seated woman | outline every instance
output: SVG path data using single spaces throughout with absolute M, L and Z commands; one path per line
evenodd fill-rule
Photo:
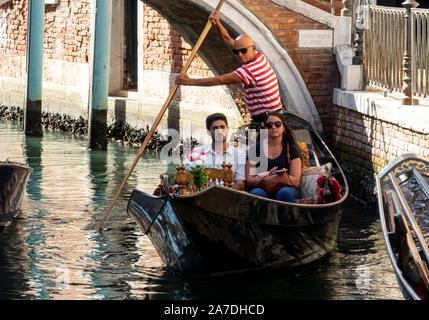
M 295 136 L 286 122 L 282 112 L 271 112 L 266 114 L 263 128 L 268 130 L 268 148 L 262 148 L 262 155 L 260 151 L 261 142 L 264 143 L 263 139 L 249 147 L 246 166 L 246 180 L 247 186 L 251 188 L 250 193 L 258 196 L 275 199 L 282 201 L 295 203 L 297 198 L 301 198 L 301 194 L 298 188 L 301 177 L 301 162 L 300 155 Z M 266 170 L 261 168 L 262 163 L 268 163 Z M 281 172 L 276 172 L 280 169 L 288 169 Z M 257 173 L 258 170 L 263 172 Z

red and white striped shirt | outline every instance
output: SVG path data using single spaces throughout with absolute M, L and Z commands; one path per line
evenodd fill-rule
M 267 59 L 261 52 L 258 52 L 254 59 L 234 71 L 242 80 L 242 83 L 245 102 L 250 113 L 254 116 L 260 115 L 272 111 L 279 110 L 282 106 L 278 85 L 277 78 Z

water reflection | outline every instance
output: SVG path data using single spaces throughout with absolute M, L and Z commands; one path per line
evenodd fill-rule
M 31 264 L 27 263 L 31 258 L 29 254 L 28 249 L 23 236 L 23 225 L 19 219 L 13 223 L 7 229 L 0 233 L 0 299 L 27 299 L 36 298 L 30 287 L 30 270 Z
M 94 150 L 88 153 L 89 171 L 88 175 L 90 184 L 94 194 L 91 198 L 91 202 L 104 202 L 106 199 L 106 192 L 108 183 L 107 174 L 107 153 L 103 151 Z
M 8 157 L 14 160 L 28 162 L 34 171 L 30 177 L 22 212 L 18 219 L 0 233 L 0 299 L 245 299 L 371 299 L 402 298 L 385 251 L 377 216 L 364 211 L 354 202 L 350 202 L 340 225 L 338 244 L 335 251 L 314 264 L 295 270 L 235 276 L 222 278 L 191 280 L 181 278 L 166 270 L 149 239 L 140 232 L 135 223 L 126 213 L 127 200 L 134 187 L 150 193 L 158 185 L 160 173 L 165 172 L 174 176 L 176 164 L 161 163 L 158 156 L 147 153 L 140 160 L 105 224 L 103 233 L 97 232 L 97 227 L 136 156 L 137 150 L 110 143 L 107 152 L 87 151 L 87 140 L 60 133 L 46 132 L 43 138 L 25 138 L 14 123 L 0 121 L 0 159 Z M 362 275 L 358 268 L 364 266 L 368 272 L 369 286 L 366 290 L 356 282 Z
M 29 166 L 34 170 L 30 176 L 27 188 L 27 193 L 31 199 L 36 200 L 40 200 L 42 196 L 41 187 L 40 188 L 43 171 L 42 170 L 42 162 L 41 164 L 43 146 L 42 145 L 42 139 L 34 137 L 24 137 L 23 143 L 23 147 L 26 161 Z

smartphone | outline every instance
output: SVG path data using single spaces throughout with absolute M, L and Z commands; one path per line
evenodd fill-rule
M 289 170 L 287 169 L 280 169 L 273 171 L 276 173 L 281 173 L 286 172 Z

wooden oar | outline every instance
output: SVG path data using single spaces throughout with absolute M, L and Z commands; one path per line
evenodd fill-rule
M 170 103 L 172 98 L 176 91 L 179 85 L 175 84 L 171 90 L 154 123 L 151 128 L 138 152 L 136 157 L 129 170 L 126 176 L 115 195 L 113 200 L 110 206 L 104 216 L 98 228 L 100 230 L 102 229 L 103 225 L 107 218 L 115 203 L 126 184 L 138 161 L 143 153 L 161 120 L 164 114 Z M 189 57 L 184 67 L 182 72 L 186 73 L 196 54 L 204 40 L 210 30 L 212 23 L 208 21 L 198 40 Z M 219 11 L 223 4 L 225 0 L 220 0 L 215 10 Z

